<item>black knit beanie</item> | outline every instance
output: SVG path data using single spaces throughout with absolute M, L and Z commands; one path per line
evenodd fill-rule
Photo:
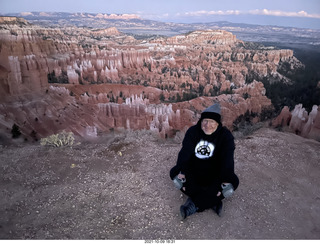
M 221 111 L 220 104 L 217 103 L 205 109 L 201 114 L 201 120 L 206 119 L 204 118 L 212 119 L 221 124 Z

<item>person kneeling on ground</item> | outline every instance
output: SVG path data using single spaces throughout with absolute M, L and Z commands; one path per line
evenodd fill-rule
M 221 119 L 220 104 L 214 104 L 203 111 L 200 119 L 196 125 L 190 127 L 187 131 L 183 140 L 181 149 L 178 155 L 177 163 L 170 171 L 170 177 L 173 181 L 176 187 L 188 196 L 186 203 L 180 207 L 180 214 L 183 219 L 197 212 L 201 212 L 207 209 L 213 209 L 220 217 L 222 212 L 222 200 L 226 197 L 231 196 L 234 190 L 236 190 L 239 184 L 239 180 L 237 176 L 234 172 L 234 154 L 235 146 L 233 134 L 227 128 L 222 126 Z

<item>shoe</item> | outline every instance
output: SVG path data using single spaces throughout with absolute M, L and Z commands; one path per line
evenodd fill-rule
M 183 221 L 186 217 L 187 217 L 197 212 L 198 209 L 190 198 L 189 197 L 184 205 L 181 205 L 180 210 L 180 214 Z
M 216 206 L 212 207 L 213 211 L 215 211 L 218 216 L 221 217 L 222 215 L 222 209 L 223 205 L 221 200 Z

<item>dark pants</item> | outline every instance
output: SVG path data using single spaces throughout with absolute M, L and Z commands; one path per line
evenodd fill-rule
M 220 203 L 223 198 L 224 198 L 222 194 L 218 197 L 217 195 L 220 190 L 221 193 L 221 188 L 219 184 L 215 184 L 208 186 L 201 186 L 191 182 L 185 183 L 185 189 L 187 190 L 181 190 L 182 192 L 191 198 L 191 199 L 199 209 L 198 211 L 200 212 L 206 210 L 204 209 L 212 208 Z
M 194 180 L 190 177 L 186 176 L 186 182 L 184 183 L 185 191 L 181 189 L 182 192 L 191 198 L 191 199 L 199 209 L 199 212 L 206 210 L 204 209 L 212 208 L 220 203 L 222 199 L 224 199 L 223 195 L 217 196 L 218 192 L 223 190 L 221 188 L 220 182 L 212 182 L 208 185 L 200 185 Z M 236 174 L 233 174 L 228 177 L 227 182 L 232 183 L 235 191 L 239 184 L 239 180 Z M 177 174 L 178 170 L 174 166 L 170 171 L 170 176 L 172 180 Z

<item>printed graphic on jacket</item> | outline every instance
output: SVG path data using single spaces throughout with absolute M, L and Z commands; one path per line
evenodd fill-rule
M 214 144 L 211 143 L 207 141 L 202 140 L 196 145 L 195 150 L 195 155 L 200 159 L 205 159 L 210 158 L 213 154 L 215 148 Z

